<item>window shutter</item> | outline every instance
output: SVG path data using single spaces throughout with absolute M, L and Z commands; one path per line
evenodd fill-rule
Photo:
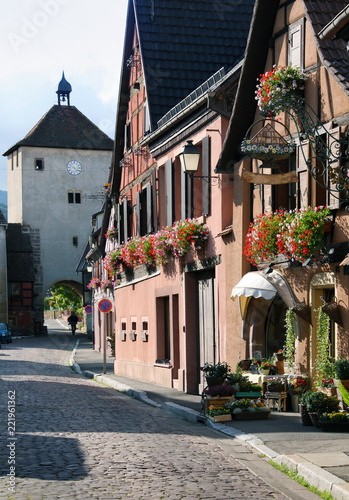
M 157 225 L 158 227 L 157 220 L 157 198 L 156 177 L 156 169 L 154 168 L 152 172 L 152 188 L 151 186 L 152 194 L 152 222 L 154 230 L 155 231 L 157 231 Z
M 148 234 L 152 232 L 152 207 L 151 190 L 151 186 L 150 181 L 146 186 L 146 216 L 147 232 Z
M 298 168 L 299 190 L 299 208 L 309 206 L 310 200 L 310 174 L 307 166 L 306 161 L 309 157 L 309 143 L 307 142 L 297 148 L 298 152 Z
M 288 50 L 289 59 L 288 63 L 293 66 L 303 69 L 303 46 L 304 48 L 303 35 L 304 31 L 303 27 L 304 23 L 304 19 L 301 19 L 290 25 L 289 30 L 288 38 L 289 46 L 289 52 Z
M 186 184 L 187 178 L 187 174 L 181 168 L 181 219 L 184 220 L 187 218 L 187 214 L 186 205 L 187 202 L 186 197 L 186 188 L 187 190 Z
M 137 191 L 136 196 L 136 224 L 137 236 L 140 236 L 141 231 L 140 227 L 141 223 L 141 210 L 140 193 L 141 192 Z
M 202 178 L 202 215 L 209 215 L 210 211 L 210 196 L 211 192 L 210 189 L 210 183 L 207 181 L 210 176 L 210 136 L 205 136 L 202 141 L 202 176 L 207 178 Z
M 121 209 L 119 202 L 117 205 L 117 229 L 118 227 L 117 236 L 117 242 L 120 246 L 121 242 L 121 212 L 120 207 Z
M 126 242 L 128 238 L 128 212 L 127 207 L 128 209 L 127 202 L 127 198 L 126 196 L 123 200 L 123 214 L 124 228 L 124 232 L 123 239 L 124 237 L 124 242 Z
M 172 191 L 173 187 L 172 166 L 172 160 L 168 159 L 165 164 L 165 171 L 166 193 L 166 223 L 168 226 L 172 225 L 173 221 L 173 200 Z
M 327 172 L 327 180 L 330 190 L 328 194 L 328 202 L 329 208 L 334 209 L 338 209 L 340 205 L 340 193 L 336 190 L 335 183 L 329 179 L 329 176 Z M 336 154 L 336 150 L 334 145 L 332 145 L 333 150 L 331 150 L 331 144 L 334 139 L 339 140 L 340 138 L 340 126 L 330 131 L 330 132 L 333 137 L 328 136 L 328 146 L 334 155 Z M 341 160 L 339 159 L 331 163 L 331 168 L 335 168 L 341 166 Z M 336 197 L 332 193 L 333 191 L 336 191 Z M 340 153 L 343 154 L 343 152 Z

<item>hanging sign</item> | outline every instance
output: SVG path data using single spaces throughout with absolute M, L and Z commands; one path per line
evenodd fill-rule
M 104 313 L 110 312 L 112 309 L 112 304 L 110 300 L 108 299 L 103 299 L 99 301 L 98 306 L 99 310 Z
M 87 314 L 91 314 L 92 312 L 92 307 L 91 305 L 87 305 L 85 308 L 86 315 Z
M 298 179 L 296 171 L 293 171 L 282 174 L 263 174 L 255 173 L 244 170 L 242 172 L 242 179 L 245 181 L 256 184 L 264 184 L 271 185 L 286 184 L 294 182 L 298 182 Z

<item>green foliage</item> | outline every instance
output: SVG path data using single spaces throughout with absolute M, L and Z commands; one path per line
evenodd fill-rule
M 330 343 L 329 339 L 330 325 L 330 319 L 328 315 L 324 313 L 321 307 L 318 310 L 318 317 L 317 340 L 317 354 L 315 362 L 316 373 L 315 384 L 317 386 L 321 386 L 322 380 L 323 379 L 333 378 L 333 365 L 329 355 Z
M 338 400 L 336 396 L 328 396 L 321 392 L 312 392 L 307 399 L 305 404 L 307 408 L 308 412 L 313 412 L 321 414 L 326 413 L 331 413 L 339 410 L 339 405 Z
M 349 422 L 349 413 L 343 413 L 335 412 L 333 413 L 325 413 L 321 416 L 321 420 L 324 421 L 336 423 Z
M 341 395 L 343 399 L 343 401 L 349 408 L 349 394 L 348 392 L 341 382 L 340 380 L 339 382 L 339 388 Z
M 73 311 L 78 315 L 82 315 L 82 303 L 81 298 L 77 292 L 71 288 L 63 285 L 54 285 L 51 290 L 50 304 L 51 308 L 56 309 L 68 310 Z
M 349 359 L 340 358 L 335 361 L 333 366 L 334 370 L 335 377 L 340 380 L 349 380 Z
M 286 336 L 284 348 L 285 361 L 291 369 L 294 365 L 295 357 L 295 342 L 296 338 L 295 327 L 295 312 L 288 308 L 285 318 Z
M 297 470 L 293 468 L 289 469 L 284 465 L 280 465 L 275 462 L 271 460 L 271 461 L 267 462 L 274 467 L 287 475 L 292 479 L 296 481 L 300 484 L 305 487 L 310 491 L 316 494 L 321 498 L 325 500 L 334 500 L 330 493 L 326 491 L 319 491 L 315 486 L 310 486 L 308 482 L 302 477 L 298 475 Z
M 227 374 L 230 372 L 230 368 L 226 362 L 218 362 L 217 364 L 205 363 L 204 367 L 202 369 L 206 376 L 220 378 L 226 378 Z

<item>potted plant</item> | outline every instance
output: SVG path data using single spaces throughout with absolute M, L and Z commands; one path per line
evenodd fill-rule
M 277 361 L 281 362 L 282 361 L 284 360 L 284 353 L 283 349 L 279 349 L 279 351 L 277 351 L 276 356 Z
M 240 385 L 239 385 L 243 377 L 241 372 L 236 372 L 232 373 L 228 373 L 226 379 L 226 384 L 227 384 L 237 389 L 237 392 L 240 388 Z
M 261 373 L 264 375 L 268 375 L 271 367 L 272 367 L 272 364 L 270 362 L 266 361 L 262 361 L 260 367 Z
M 312 392 L 306 400 L 306 404 L 307 410 L 311 418 L 314 427 L 319 427 L 319 417 L 324 413 L 331 413 L 339 410 L 339 403 L 337 397 L 333 396 L 328 396 L 321 392 Z
M 329 380 L 323 379 L 321 381 L 320 390 L 326 394 L 327 395 L 332 396 L 336 395 L 337 391 L 335 384 L 333 379 L 327 379 Z
M 299 411 L 301 415 L 301 420 L 303 425 L 306 426 L 312 426 L 313 424 L 310 416 L 307 409 L 307 403 L 308 399 L 310 399 L 311 395 L 314 391 L 310 390 L 305 392 L 300 396 L 299 401 Z
M 222 385 L 226 379 L 227 375 L 230 371 L 230 368 L 226 362 L 219 362 L 215 364 L 210 363 L 206 363 L 202 369 L 205 375 L 207 384 L 209 386 L 215 386 Z
M 287 389 L 291 399 L 292 409 L 293 411 L 297 412 L 299 407 L 299 401 L 300 395 L 306 391 L 308 384 L 309 379 L 307 375 L 301 374 L 292 374 L 288 376 L 287 383 Z
M 208 407 L 211 406 L 218 407 L 222 407 L 226 403 L 230 401 L 238 391 L 237 387 L 227 384 L 223 384 L 223 385 L 208 387 L 203 391 L 204 396 L 205 412 L 207 412 Z

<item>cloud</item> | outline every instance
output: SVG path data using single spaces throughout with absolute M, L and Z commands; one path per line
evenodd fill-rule
M 0 145 L 2 153 L 26 134 L 56 101 L 56 89 L 64 69 L 66 78 L 72 85 L 71 103 L 75 105 L 98 126 L 112 137 L 114 133 L 117 94 L 122 57 L 127 1 L 122 0 L 32 0 L 18 0 L 4 3 L 0 20 L 0 55 L 3 69 L 0 74 L 0 107 L 1 111 L 0 130 Z M 0 189 L 6 189 L 4 182 L 4 162 L 2 158 L 0 165 Z

